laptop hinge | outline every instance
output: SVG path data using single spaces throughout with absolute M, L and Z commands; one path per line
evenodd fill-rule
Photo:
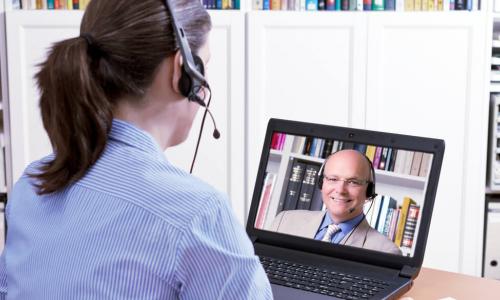
M 413 278 L 418 271 L 418 269 L 416 268 L 405 265 L 404 265 L 402 269 L 400 271 L 399 276 L 407 278 Z

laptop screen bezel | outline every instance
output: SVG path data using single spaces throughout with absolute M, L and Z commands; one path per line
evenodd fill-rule
M 398 269 L 407 266 L 418 268 L 422 265 L 439 178 L 445 147 L 445 140 L 360 129 L 276 119 L 270 119 L 268 124 L 256 180 L 246 228 L 248 234 L 254 241 L 282 247 L 362 262 Z M 298 136 L 312 136 L 320 138 L 338 140 L 369 145 L 373 145 L 420 152 L 431 153 L 433 157 L 428 179 L 423 208 L 413 257 L 405 257 L 371 250 L 348 246 L 330 244 L 310 239 L 254 228 L 267 164 L 269 158 L 272 136 L 275 131 Z

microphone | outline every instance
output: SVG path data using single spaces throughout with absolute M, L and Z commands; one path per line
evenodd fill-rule
M 355 208 L 350 208 L 348 211 L 350 214 L 354 212 L 355 210 Z
M 207 112 L 212 120 L 214 127 L 213 136 L 216 140 L 220 138 L 220 133 L 217 128 L 214 117 L 208 107 L 210 104 L 212 95 L 208 83 L 205 82 L 204 86 L 210 91 L 210 96 L 207 104 L 195 93 L 191 93 L 191 94 L 188 98 L 189 100 L 194 101 L 200 105 L 201 106 L 205 108 L 205 112 L 202 119 L 200 128 L 195 149 L 195 150 L 189 173 L 192 174 L 197 155 L 200 143 L 204 125 L 205 123 Z
M 193 100 L 201 106 L 205 108 L 205 112 L 209 112 L 207 113 L 209 114 L 214 126 L 213 136 L 215 139 L 219 139 L 220 137 L 220 133 L 217 128 L 216 124 L 215 119 L 213 116 L 213 115 L 210 110 L 202 99 L 196 95 L 194 95 Z

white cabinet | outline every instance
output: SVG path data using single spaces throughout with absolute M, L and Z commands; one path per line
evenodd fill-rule
M 368 35 L 369 41 L 366 104 L 366 127 L 370 129 L 445 139 L 446 148 L 424 262 L 424 266 L 472 274 L 480 274 L 481 261 L 483 197 L 485 185 L 487 141 L 488 97 L 484 77 L 488 62 L 484 54 L 486 45 L 486 18 L 483 12 L 456 12 L 443 15 L 432 13 L 410 14 L 396 14 L 389 19 L 382 14 L 370 15 Z
M 211 45 L 212 57 L 207 69 L 213 95 L 211 109 L 216 118 L 221 137 L 217 142 L 210 137 L 214 125 L 207 119 L 194 173 L 219 189 L 229 194 L 239 220 L 243 223 L 246 207 L 243 196 L 244 144 L 244 57 L 244 18 L 242 12 L 210 11 L 213 24 L 211 36 Z M 12 181 L 15 182 L 29 163 L 46 155 L 52 151 L 50 143 L 41 121 L 38 104 L 39 94 L 33 77 L 38 69 L 37 65 L 44 60 L 49 46 L 56 41 L 79 35 L 79 27 L 83 11 L 24 11 L 14 10 L 6 12 L 8 78 L 11 129 L 10 136 L 12 155 Z M 188 170 L 194 150 L 194 145 L 202 114 L 200 110 L 189 140 L 177 149 L 172 149 L 167 155 L 174 163 Z
M 460 12 L 440 13 L 432 12 L 402 13 L 374 12 L 365 14 L 344 12 L 338 14 L 298 12 L 271 14 L 253 12 L 248 15 L 248 93 L 247 97 L 248 155 L 248 181 L 251 188 L 255 177 L 267 119 L 275 117 L 440 138 L 445 140 L 446 149 L 424 263 L 428 267 L 479 275 L 481 266 L 482 224 L 486 158 L 488 105 L 484 76 L 488 67 L 485 58 L 487 20 L 485 12 Z

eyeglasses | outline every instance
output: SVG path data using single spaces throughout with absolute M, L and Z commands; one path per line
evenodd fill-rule
M 365 180 L 352 178 L 350 179 L 343 179 L 338 177 L 332 176 L 333 177 L 328 176 L 324 176 L 324 181 L 328 184 L 333 185 L 337 184 L 341 182 L 346 184 L 349 187 L 354 188 L 358 188 L 369 183 L 371 181 Z

